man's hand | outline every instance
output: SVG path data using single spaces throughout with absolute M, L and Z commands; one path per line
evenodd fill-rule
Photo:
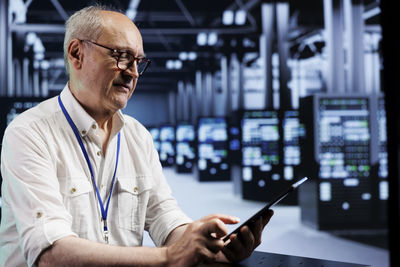
M 254 250 L 261 242 L 262 231 L 273 215 L 273 211 L 269 210 L 267 214 L 254 223 L 251 228 L 244 226 L 240 229 L 240 233 L 231 235 L 227 245 L 223 247 L 222 252 L 230 262 L 237 262 L 249 257 Z
M 222 241 L 222 237 L 226 236 L 228 232 L 225 224 L 234 224 L 239 222 L 238 218 L 232 216 L 220 214 L 214 214 L 202 218 L 202 219 L 195 221 L 187 226 L 185 231 L 179 240 L 171 245 L 167 249 L 167 257 L 170 266 L 195 266 L 203 262 L 214 262 L 217 254 L 224 246 L 224 242 Z

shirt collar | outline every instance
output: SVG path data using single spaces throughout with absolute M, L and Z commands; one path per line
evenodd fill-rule
M 81 136 L 84 137 L 88 134 L 90 130 L 97 130 L 98 126 L 97 122 L 90 116 L 72 94 L 68 85 L 68 83 L 62 91 L 60 95 L 62 101 L 66 109 L 72 120 L 76 126 Z M 121 130 L 125 123 L 124 118 L 122 113 L 119 109 L 113 116 L 112 130 L 111 131 L 112 135 L 116 134 Z

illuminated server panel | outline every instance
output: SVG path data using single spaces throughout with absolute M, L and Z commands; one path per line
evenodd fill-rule
M 242 194 L 244 199 L 266 201 L 272 196 L 268 195 L 274 193 L 282 186 L 282 174 L 279 155 L 280 151 L 279 119 L 276 111 L 245 111 L 241 122 L 242 128 Z
M 312 179 L 299 189 L 299 200 L 301 207 L 301 217 L 303 222 L 318 229 L 329 230 L 343 230 L 369 228 L 374 228 L 374 221 L 373 174 L 371 170 L 371 129 L 370 98 L 366 96 L 332 96 L 320 94 L 303 99 L 300 106 L 301 120 L 306 126 L 306 132 L 307 138 L 303 139 L 301 144 L 302 152 L 302 174 Z
M 388 177 L 388 163 L 387 140 L 387 136 L 386 127 L 387 123 L 386 118 L 385 103 L 384 98 L 382 95 L 378 100 L 377 118 L 378 120 L 378 133 L 379 140 L 378 138 L 379 146 L 378 157 L 379 161 L 378 176 L 383 179 L 385 179 L 386 183 L 387 184 L 386 178 Z M 388 191 L 384 190 L 380 190 L 381 199 L 386 200 L 388 199 Z M 388 185 L 382 185 L 383 188 L 387 188 Z
M 387 122 L 386 120 L 385 101 L 383 95 L 375 95 L 370 98 L 373 104 L 372 115 L 376 115 L 375 120 L 377 129 L 375 139 L 373 143 L 376 150 L 374 155 L 378 155 L 372 158 L 373 162 L 373 169 L 375 173 L 376 181 L 374 188 L 376 188 L 375 193 L 377 201 L 377 206 L 373 209 L 377 211 L 377 215 L 376 213 L 377 223 L 383 226 L 387 226 L 387 210 L 389 194 L 388 169 L 387 135 L 386 126 Z
M 13 119 L 26 110 L 35 106 L 45 99 L 43 98 L 6 98 L 2 97 L 0 100 L 0 142 L 2 142 L 3 137 L 5 129 L 10 123 Z M 1 189 L 0 191 L 0 220 L 1 218 L 1 204 L 2 206 Z M 0 173 L 0 184 L 1 186 L 2 178 Z
M 198 126 L 197 130 L 198 134 L 197 138 L 198 144 L 198 160 L 197 164 L 199 181 L 217 181 L 230 180 L 230 167 L 228 163 L 228 126 L 225 117 L 201 117 L 198 121 Z
M 299 119 L 299 112 L 295 110 L 289 110 L 284 112 L 282 123 L 283 127 L 283 171 L 283 176 L 285 180 L 292 180 L 295 178 L 301 178 L 299 177 L 295 177 L 295 166 L 300 165 L 301 160 L 299 140 L 300 136 L 304 135 L 304 129 L 301 125 Z
M 159 154 L 160 150 L 160 129 L 157 127 L 148 127 L 148 129 L 152 137 L 155 148 Z
M 300 166 L 301 161 L 300 138 L 304 136 L 304 128 L 299 119 L 299 110 L 286 110 L 280 112 L 280 121 L 281 133 L 283 137 L 280 146 L 282 150 L 281 155 L 282 160 L 281 167 L 283 171 L 283 180 L 282 184 L 288 186 L 292 183 L 294 179 L 298 179 L 300 178 L 297 171 L 299 164 Z M 294 205 L 298 205 L 298 191 L 296 190 L 287 197 L 282 204 Z
M 162 166 L 171 166 L 174 164 L 175 160 L 175 130 L 174 126 L 168 125 L 164 125 L 160 127 L 160 149 L 159 153 L 160 159 Z
M 176 128 L 176 169 L 178 173 L 187 173 L 191 172 L 195 161 L 195 133 L 194 126 L 190 124 L 184 123 L 179 123 Z

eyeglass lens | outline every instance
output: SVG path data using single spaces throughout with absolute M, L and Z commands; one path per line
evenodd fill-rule
M 138 73 L 141 74 L 145 70 L 147 63 L 146 61 L 140 59 L 136 59 L 129 54 L 127 53 L 122 53 L 119 58 L 118 62 L 118 66 L 121 70 L 125 70 L 132 66 L 134 64 L 137 69 Z

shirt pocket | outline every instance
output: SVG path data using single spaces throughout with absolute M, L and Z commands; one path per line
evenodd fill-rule
M 76 233 L 81 236 L 87 233 L 89 225 L 92 223 L 91 214 L 91 209 L 90 194 L 93 190 L 92 184 L 86 178 L 66 178 L 60 181 L 60 186 L 61 192 L 63 196 L 63 201 L 66 208 L 72 217 L 72 231 Z
M 141 232 L 144 230 L 144 226 L 146 215 L 147 204 L 149 199 L 149 192 L 151 188 L 151 184 L 149 180 L 150 176 L 145 176 L 140 176 L 132 177 L 128 178 L 122 177 L 118 177 L 118 223 L 119 227 L 125 229 L 133 231 Z

